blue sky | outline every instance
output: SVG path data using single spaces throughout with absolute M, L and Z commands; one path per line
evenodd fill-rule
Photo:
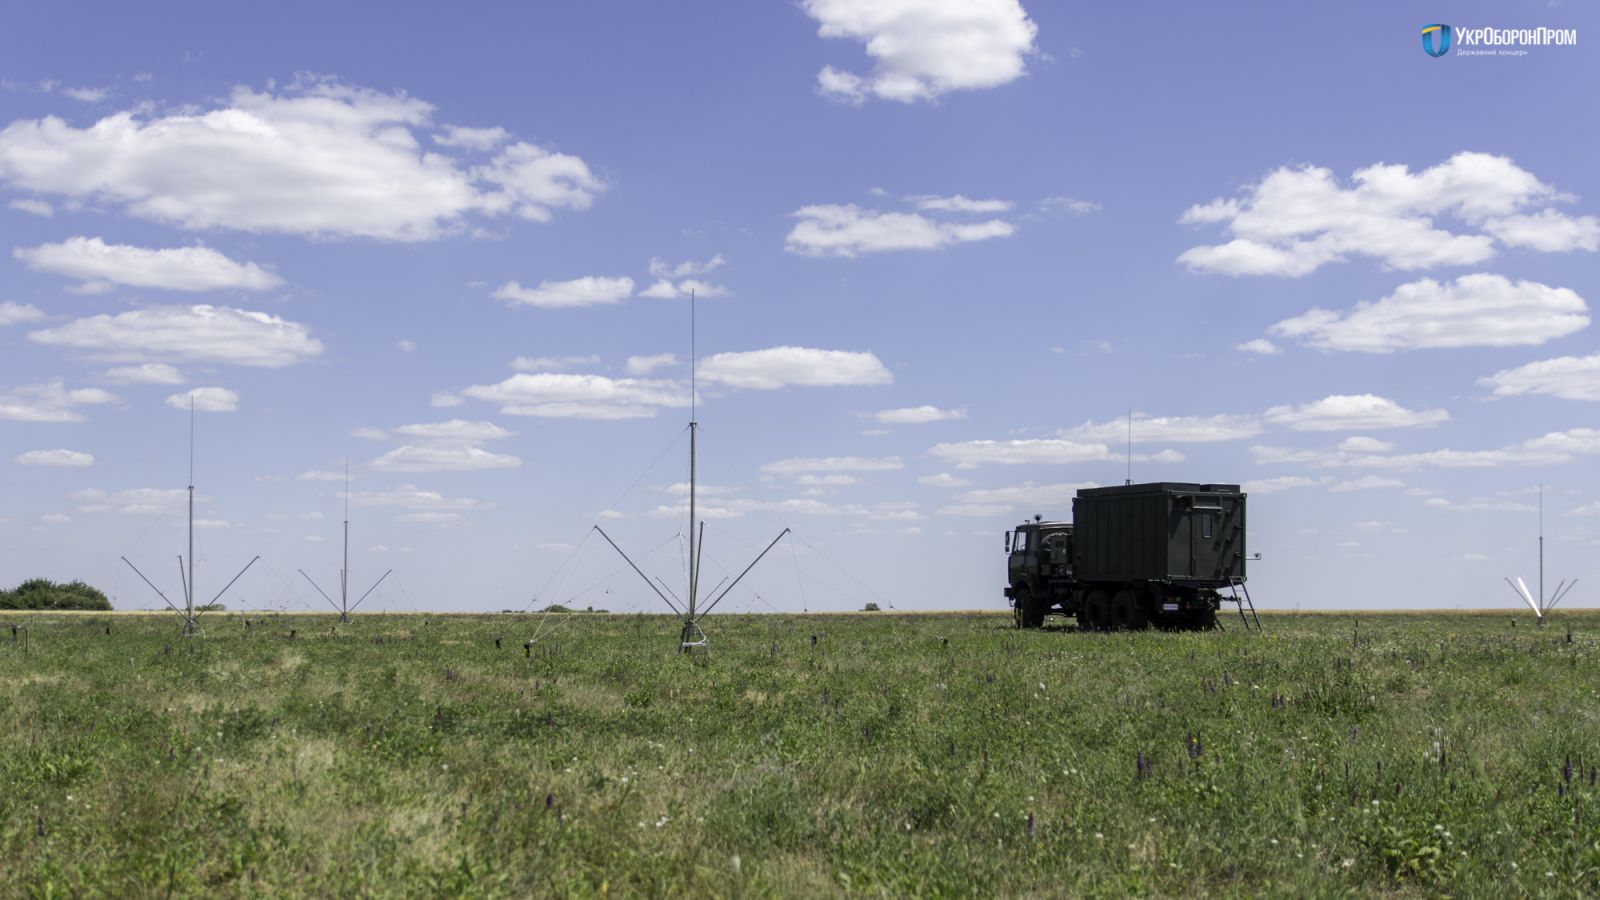
M 1600 17 L 1586 4 L 1447 4 L 1443 10 L 1232 5 L 1141 10 L 1002 1 L 812 0 L 793 3 L 602 4 L 445 13 L 433 8 L 227 10 L 211 5 L 12 10 L 0 45 L 0 421 L 0 580 L 84 577 L 129 607 L 160 603 L 118 560 L 125 554 L 175 597 L 187 468 L 187 393 L 196 392 L 202 600 L 258 552 L 263 560 L 225 598 L 234 605 L 294 609 L 321 603 L 295 570 L 336 585 L 345 459 L 351 466 L 352 582 L 362 587 L 393 567 L 373 607 L 478 610 L 560 601 L 634 611 L 661 605 L 588 530 L 597 521 L 669 583 L 680 583 L 690 288 L 699 295 L 700 414 L 711 583 L 788 525 L 796 534 L 727 599 L 726 609 L 1003 608 L 1000 533 L 1028 514 L 1065 515 L 1077 485 L 1119 483 L 1125 474 L 1124 417 L 1134 410 L 1134 478 L 1245 483 L 1252 493 L 1253 591 L 1264 607 L 1508 606 L 1502 575 L 1534 574 L 1538 484 L 1544 488 L 1548 572 L 1592 583 L 1600 535 L 1600 355 L 1590 323 L 1600 239 L 1600 176 L 1593 165 Z M 1425 55 L 1419 28 L 1443 18 L 1458 28 L 1577 28 L 1577 46 L 1530 46 L 1522 56 Z

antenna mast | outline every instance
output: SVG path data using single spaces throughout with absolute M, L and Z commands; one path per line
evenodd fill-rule
M 1125 485 L 1132 485 L 1131 470 L 1132 416 L 1132 411 L 1130 407 L 1127 416 L 1127 439 L 1126 446 L 1127 472 Z
M 187 638 L 199 634 L 198 619 L 195 603 L 196 596 L 194 538 L 195 520 L 194 516 L 195 500 L 194 470 L 195 454 L 195 395 L 190 393 L 190 428 L 189 483 L 186 489 L 188 504 L 188 550 L 187 563 L 182 555 L 178 557 L 180 576 L 185 593 L 185 606 L 181 610 L 125 556 L 121 558 L 164 602 L 184 619 L 183 635 Z M 215 605 L 226 592 L 261 557 L 257 555 L 227 583 L 210 603 Z
M 339 571 L 341 600 L 336 604 L 304 570 L 297 570 L 330 604 L 340 615 L 341 624 L 348 623 L 352 612 L 393 572 L 392 568 L 388 570 L 352 605 L 348 600 L 349 569 L 348 565 L 349 509 L 349 462 L 345 458 L 345 475 L 342 567 Z
M 1537 624 L 1542 627 L 1546 624 L 1546 617 L 1577 583 L 1577 578 L 1569 582 L 1563 578 L 1557 585 L 1548 601 L 1545 598 L 1544 571 L 1543 498 L 1543 486 L 1541 481 L 1538 488 L 1539 493 L 1538 578 L 1538 592 L 1537 600 L 1519 576 L 1514 582 L 1509 578 L 1505 579 L 1507 583 L 1519 597 L 1530 607 L 1537 617 Z

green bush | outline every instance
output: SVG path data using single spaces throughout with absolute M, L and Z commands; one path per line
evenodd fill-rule
M 44 578 L 35 578 L 23 582 L 13 590 L 0 592 L 0 609 L 31 610 L 54 610 L 69 609 L 92 610 L 112 610 L 112 605 L 103 592 L 81 581 L 76 580 L 61 585 Z
M 869 602 L 865 604 L 863 612 L 877 612 L 881 611 L 879 605 L 874 602 Z

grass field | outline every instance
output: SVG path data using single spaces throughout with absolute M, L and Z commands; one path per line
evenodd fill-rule
M 1270 616 L 1265 634 L 1014 632 L 1006 615 L 714 617 L 709 659 L 674 655 L 675 623 L 666 618 L 581 615 L 542 623 L 526 616 L 365 616 L 346 626 L 324 616 L 207 617 L 203 639 L 182 640 L 173 616 L 0 616 L 0 895 L 832 895 L 1346 895 L 1354 893 L 1593 896 L 1600 890 L 1600 615 L 1572 613 L 1541 630 L 1507 615 Z

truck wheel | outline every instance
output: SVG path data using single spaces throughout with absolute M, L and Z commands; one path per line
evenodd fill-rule
M 1014 616 L 1017 628 L 1037 628 L 1042 626 L 1044 618 L 1043 610 L 1035 603 L 1029 590 L 1025 588 L 1019 588 L 1014 591 Z
M 1190 611 L 1185 618 L 1185 625 L 1192 630 L 1205 631 L 1214 630 L 1216 626 L 1216 610 L 1208 607 L 1204 609 Z
M 1143 630 L 1149 626 L 1148 612 L 1131 589 L 1123 589 L 1118 592 L 1112 602 L 1112 617 L 1117 630 Z
M 1109 630 L 1112 624 L 1109 598 L 1103 590 L 1093 590 L 1085 600 L 1083 610 L 1080 616 L 1080 624 L 1086 624 L 1089 630 L 1102 631 Z

